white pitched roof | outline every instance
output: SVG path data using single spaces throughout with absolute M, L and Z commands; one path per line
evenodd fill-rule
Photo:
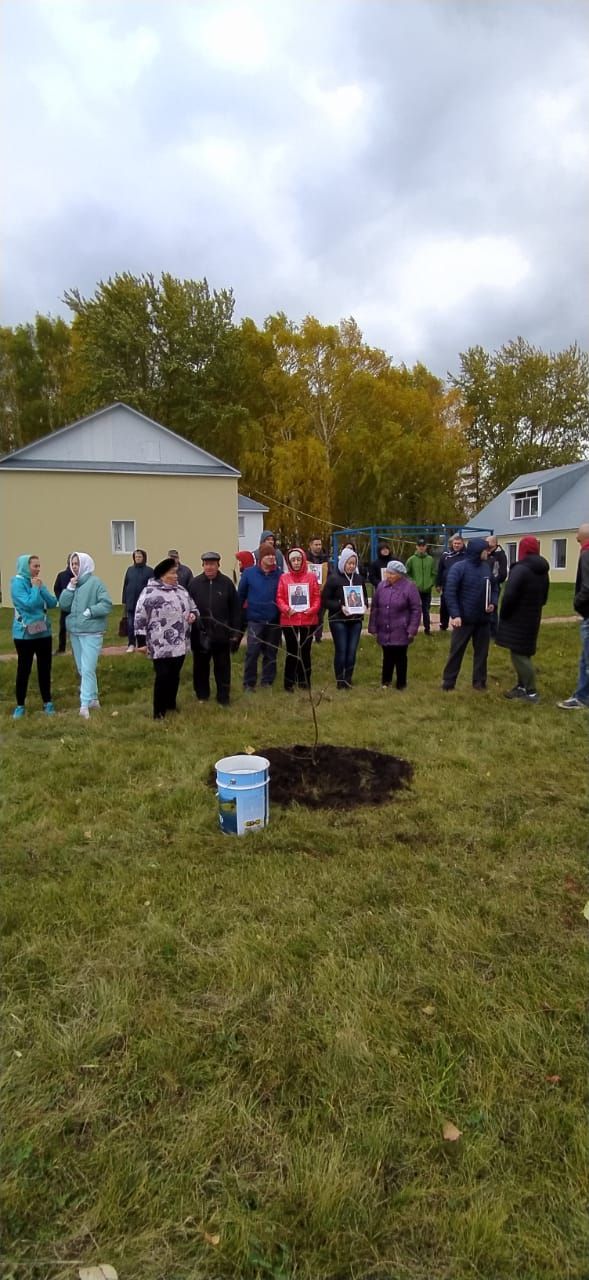
M 17 450 L 0 460 L 0 467 L 7 470 L 34 470 L 92 472 L 115 472 L 165 474 L 192 474 L 239 477 L 239 471 L 129 406 L 118 402 Z

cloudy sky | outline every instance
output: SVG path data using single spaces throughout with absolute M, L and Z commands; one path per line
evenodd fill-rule
M 309 311 L 328 323 L 353 314 L 368 340 L 408 363 L 421 358 L 439 374 L 456 369 L 458 352 L 479 341 L 490 349 L 519 334 L 546 348 L 559 349 L 575 339 L 588 346 L 589 224 L 589 6 L 584 0 L 132 0 L 2 0 L 0 7 L 4 134 L 1 323 L 30 320 L 36 311 L 58 313 L 63 289 L 76 286 L 85 294 L 116 271 L 167 271 L 235 288 L 237 316 L 250 315 L 258 322 L 280 308 L 297 322 Z

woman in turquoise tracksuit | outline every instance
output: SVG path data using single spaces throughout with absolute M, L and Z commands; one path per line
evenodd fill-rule
M 80 716 L 89 720 L 90 708 L 99 708 L 96 668 L 101 649 L 108 616 L 112 609 L 112 601 L 104 584 L 94 573 L 94 561 L 87 553 L 75 552 L 70 556 L 70 567 L 74 575 L 58 600 L 60 609 L 67 614 L 66 627 L 70 636 L 75 662 L 81 679 L 80 690 Z
M 54 715 L 54 709 L 51 697 L 51 678 L 52 648 L 51 627 L 46 611 L 57 606 L 56 597 L 42 581 L 39 557 L 32 555 L 22 555 L 17 558 L 16 574 L 11 581 L 11 597 L 15 612 L 12 630 L 13 639 L 18 656 L 16 682 L 16 706 L 12 716 L 16 720 L 25 715 L 25 702 L 33 661 L 36 655 L 38 681 L 45 714 Z

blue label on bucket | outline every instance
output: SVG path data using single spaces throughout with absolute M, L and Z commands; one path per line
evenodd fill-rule
M 268 817 L 269 762 L 264 757 L 250 756 L 225 757 L 216 763 L 219 809 L 219 820 L 222 831 L 227 834 L 243 835 L 261 829 L 267 825 Z

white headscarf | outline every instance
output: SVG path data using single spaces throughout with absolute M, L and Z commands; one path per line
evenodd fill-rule
M 78 575 L 79 579 L 83 576 L 94 573 L 95 569 L 95 562 L 89 554 L 82 552 L 73 552 L 72 555 L 77 555 L 78 557 L 80 566 Z

